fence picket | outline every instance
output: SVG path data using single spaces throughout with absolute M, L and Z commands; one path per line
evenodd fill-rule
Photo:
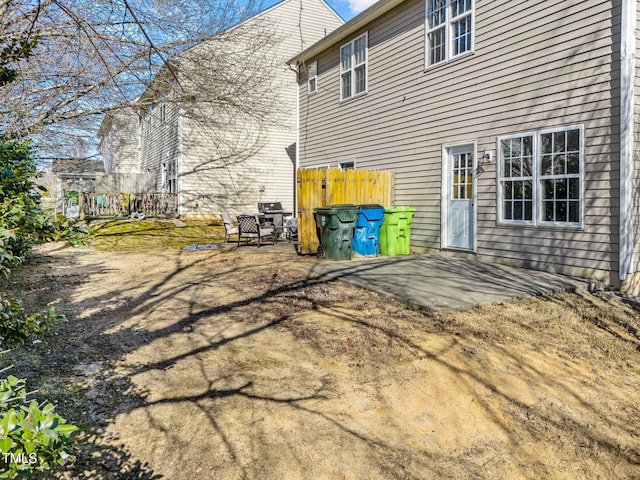
M 315 254 L 319 244 L 317 236 L 315 220 L 313 210 L 319 207 L 338 204 L 379 204 L 386 207 L 393 205 L 394 174 L 390 171 L 367 170 L 315 169 L 299 169 L 297 173 L 298 223 L 298 240 L 300 244 L 300 252 L 304 254 Z
M 120 193 L 114 194 L 110 193 L 106 194 L 87 192 L 82 192 L 80 196 L 81 215 L 85 218 L 107 218 L 129 216 L 135 213 L 142 213 L 147 217 L 163 217 L 167 218 L 177 217 L 177 194 L 159 193 L 135 194 Z

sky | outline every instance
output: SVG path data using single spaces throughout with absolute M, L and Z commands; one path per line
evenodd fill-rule
M 367 8 L 378 0 L 325 0 L 346 22 L 359 13 Z
M 345 22 L 349 20 L 376 2 L 378 0 L 323 0 L 335 11 L 343 18 Z M 278 3 L 283 0 L 263 0 L 262 6 L 268 7 Z

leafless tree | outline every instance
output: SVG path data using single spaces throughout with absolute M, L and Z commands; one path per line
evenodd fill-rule
M 124 108 L 140 108 L 159 100 L 186 105 L 193 118 L 228 120 L 242 117 L 259 123 L 270 117 L 276 102 L 269 94 L 270 80 L 267 73 L 276 60 L 270 56 L 271 46 L 278 39 L 269 27 L 245 29 L 240 21 L 254 14 L 259 6 L 251 2 L 240 4 L 233 0 L 0 0 L 0 49 L 28 39 L 38 39 L 30 58 L 16 61 L 17 80 L 0 87 L 0 134 L 14 138 L 35 138 L 37 146 L 57 154 L 61 148 L 71 156 L 87 150 L 105 113 Z M 255 91 L 256 84 L 261 86 L 263 95 L 246 94 Z

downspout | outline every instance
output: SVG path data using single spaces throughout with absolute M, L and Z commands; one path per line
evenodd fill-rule
M 636 37 L 636 0 L 622 0 L 621 11 L 621 38 L 620 53 L 621 57 L 620 112 L 620 234 L 619 257 L 619 278 L 623 282 L 631 272 L 633 274 L 634 234 L 634 103 L 635 61 Z
M 299 167 L 300 139 L 300 96 L 299 73 L 298 63 L 296 69 L 289 65 L 289 69 L 295 73 L 296 77 L 296 113 L 295 117 L 296 125 L 295 154 L 294 190 L 294 217 L 297 217 L 298 213 L 297 183 L 297 176 Z
M 177 188 L 178 216 L 182 218 L 183 212 L 183 193 L 182 191 L 183 187 L 182 183 L 183 177 L 183 125 L 184 108 L 180 102 L 178 111 L 177 128 L 177 153 L 176 164 Z

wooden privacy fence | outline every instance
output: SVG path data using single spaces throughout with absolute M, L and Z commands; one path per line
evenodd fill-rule
M 113 194 L 86 193 L 79 193 L 79 199 L 81 215 L 85 218 L 103 218 L 130 216 L 136 213 L 142 213 L 147 217 L 167 217 L 172 218 L 177 216 L 177 194 L 173 193 L 122 194 Z
M 298 226 L 298 239 L 300 243 L 299 251 L 303 254 L 309 254 L 316 253 L 319 245 L 316 230 L 316 225 L 313 212 L 315 208 L 331 205 L 342 204 L 379 204 L 385 207 L 393 205 L 394 175 L 392 171 L 369 170 L 313 169 L 298 169 L 297 176 Z

